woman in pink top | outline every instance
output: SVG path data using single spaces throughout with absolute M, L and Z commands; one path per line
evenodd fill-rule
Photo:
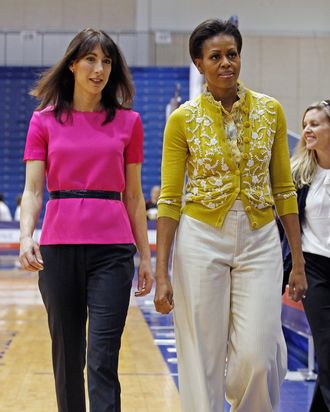
M 91 412 L 120 411 L 120 385 L 117 372 L 120 344 L 127 313 L 134 269 L 133 257 L 137 247 L 141 258 L 138 274 L 138 285 L 135 296 L 143 296 L 151 291 L 152 275 L 145 214 L 145 204 L 141 187 L 141 164 L 143 160 L 143 130 L 139 114 L 129 109 L 134 93 L 132 82 L 127 65 L 117 46 L 105 32 L 87 29 L 77 34 L 71 42 L 63 58 L 44 74 L 32 92 L 41 102 L 30 121 L 24 157 L 26 162 L 26 182 L 21 205 L 21 231 L 20 262 L 27 271 L 39 271 L 39 286 L 47 311 L 52 344 L 53 365 L 59 412 L 85 412 L 84 372 L 86 351 L 86 322 L 88 317 L 87 377 Z M 50 194 L 43 223 L 40 245 L 31 238 L 41 211 L 45 176 Z

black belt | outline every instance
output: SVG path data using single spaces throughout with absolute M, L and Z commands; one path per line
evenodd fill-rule
M 121 196 L 120 192 L 111 191 L 95 190 L 59 190 L 57 191 L 52 191 L 49 193 L 50 199 L 56 199 L 79 198 L 95 198 L 102 199 L 121 200 Z

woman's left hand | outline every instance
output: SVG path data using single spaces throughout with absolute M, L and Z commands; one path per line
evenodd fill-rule
M 305 267 L 301 267 L 297 268 L 293 267 L 289 278 L 289 297 L 292 299 L 296 302 L 300 300 L 305 297 L 307 290 L 308 287 L 304 268 Z
M 153 281 L 153 279 L 151 263 L 150 259 L 145 259 L 147 260 L 141 260 L 138 270 L 138 282 L 137 289 L 135 292 L 135 296 L 138 297 L 144 296 L 150 293 L 152 287 Z

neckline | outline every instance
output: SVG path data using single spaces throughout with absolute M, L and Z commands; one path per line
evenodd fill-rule
M 104 113 L 105 109 L 103 108 L 99 109 L 101 110 L 95 111 L 82 111 L 74 109 L 72 109 L 72 113 L 83 114 L 100 114 Z
M 319 172 L 323 172 L 328 173 L 330 172 L 330 168 L 325 168 L 321 167 L 318 163 L 317 165 L 317 168 Z
M 208 101 L 214 106 L 221 109 L 222 110 L 227 114 L 231 114 L 233 112 L 228 112 L 224 107 L 221 100 L 216 100 L 208 89 L 206 83 L 203 87 L 203 89 L 202 93 L 206 99 Z M 242 82 L 241 81 L 237 81 L 237 95 L 238 99 L 233 103 L 232 109 L 239 107 L 245 102 L 246 96 L 246 90 Z

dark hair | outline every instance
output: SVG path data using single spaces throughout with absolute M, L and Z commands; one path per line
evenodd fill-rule
M 194 62 L 196 58 L 202 58 L 202 49 L 204 42 L 208 39 L 220 34 L 228 35 L 234 37 L 236 44 L 238 53 L 241 54 L 242 44 L 242 37 L 237 27 L 229 21 L 224 21 L 217 19 L 209 19 L 199 24 L 196 28 L 195 28 L 190 36 L 189 43 L 189 50 L 192 61 Z
M 22 199 L 22 194 L 19 194 L 17 195 L 15 201 L 16 199 L 16 204 L 18 207 L 21 203 Z
M 52 67 L 43 73 L 36 85 L 29 93 L 42 101 L 36 109 L 41 110 L 50 105 L 52 105 L 57 120 L 62 122 L 61 114 L 66 113 L 70 116 L 73 106 L 74 78 L 69 66 L 75 61 L 78 61 L 92 51 L 96 46 L 100 45 L 104 53 L 112 59 L 112 67 L 108 82 L 102 91 L 101 103 L 107 113 L 104 123 L 111 121 L 114 117 L 117 108 L 127 108 L 131 107 L 134 94 L 134 88 L 131 76 L 126 61 L 119 48 L 107 33 L 102 30 L 95 30 L 91 28 L 87 28 L 78 33 L 71 41 L 62 59 Z

